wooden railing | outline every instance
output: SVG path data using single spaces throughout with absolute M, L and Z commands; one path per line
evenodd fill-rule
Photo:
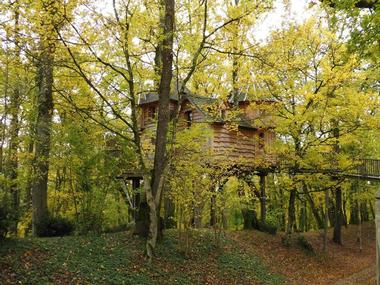
M 355 170 L 357 170 L 352 174 L 359 177 L 368 178 L 376 178 L 380 179 L 380 160 L 378 159 L 360 159 L 358 165 Z
M 282 171 L 294 173 L 320 173 L 333 176 L 339 175 L 341 176 L 354 177 L 364 179 L 371 179 L 380 180 L 380 159 L 355 159 L 352 165 L 345 168 L 339 168 L 337 163 L 331 161 L 326 164 L 320 167 L 305 166 L 301 166 L 296 169 L 294 167 L 294 163 L 287 161 L 279 161 L 278 168 L 280 172 Z M 329 159 L 328 155 L 324 155 L 327 161 Z

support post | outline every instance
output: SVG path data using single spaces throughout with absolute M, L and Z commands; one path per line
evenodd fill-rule
M 377 285 L 380 285 L 380 188 L 376 194 L 376 248 L 377 256 L 376 254 L 377 266 Z
M 140 187 L 140 177 L 133 177 L 132 180 L 133 199 L 133 205 L 135 209 L 139 207 L 140 201 L 140 192 L 139 194 L 138 190 Z
M 261 173 L 259 174 L 260 180 L 260 202 L 261 218 L 261 222 L 262 224 L 266 224 L 266 182 L 266 174 L 265 173 Z

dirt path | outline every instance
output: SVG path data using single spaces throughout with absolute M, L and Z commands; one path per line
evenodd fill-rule
M 300 284 L 304 285 L 308 284 L 319 285 L 341 285 L 345 284 L 366 285 L 375 285 L 375 270 L 376 254 L 375 245 L 376 241 L 374 223 L 367 223 L 362 225 L 362 234 L 363 246 L 360 252 L 357 240 L 358 227 L 353 225 L 342 229 L 343 245 L 335 244 L 330 238 L 328 242 L 328 255 L 323 254 L 323 237 L 320 232 L 316 231 L 302 234 L 312 245 L 316 253 L 315 255 L 305 252 L 297 243 L 296 235 L 291 247 L 284 247 L 281 240 L 282 234 L 280 233 L 274 236 L 255 231 L 247 231 L 233 232 L 230 234 L 239 246 L 260 256 L 263 260 L 273 271 L 281 274 L 287 278 L 290 285 Z M 332 228 L 329 231 L 329 237 L 333 237 Z
M 375 285 L 376 281 L 376 264 L 372 266 L 367 268 L 348 277 L 339 281 L 333 285 L 355 285 L 359 284 L 364 285 Z

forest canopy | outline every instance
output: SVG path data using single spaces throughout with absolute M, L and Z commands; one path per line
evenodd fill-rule
M 274 234 L 278 231 L 285 232 L 284 244 L 289 243 L 293 232 L 334 228 L 334 242 L 342 243 L 340 231 L 343 225 L 375 219 L 373 198 L 377 182 L 352 177 L 369 162 L 380 177 L 380 165 L 371 159 L 380 159 L 379 74 L 379 1 L 310 1 L 304 11 L 311 16 L 303 21 L 293 20 L 290 13 L 294 1 L 202 0 L 91 1 L 87 0 L 1 0 L 0 5 L 0 189 L 0 237 L 46 236 L 95 233 L 132 229 L 138 235 L 147 237 L 147 254 L 151 257 L 164 228 L 176 228 L 186 236 L 191 228 L 238 229 L 254 228 Z M 279 28 L 268 30 L 264 41 L 257 38 L 265 17 L 270 17 L 279 3 L 286 13 Z

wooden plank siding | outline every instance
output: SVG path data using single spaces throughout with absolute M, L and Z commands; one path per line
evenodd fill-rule
M 204 124 L 204 128 L 210 128 L 212 135 L 205 148 L 211 148 L 215 162 L 222 161 L 239 164 L 253 166 L 258 166 L 264 163 L 268 165 L 273 165 L 275 161 L 275 157 L 272 153 L 273 149 L 272 146 L 276 135 L 272 129 L 260 127 L 255 128 L 245 127 L 231 127 L 226 123 L 214 122 L 198 108 L 186 100 L 183 104 L 179 115 L 178 128 L 179 131 L 189 127 L 190 125 L 199 124 Z M 140 122 L 142 131 L 148 135 L 153 143 L 153 138 L 156 121 L 152 116 L 152 108 L 156 108 L 156 115 L 158 106 L 157 102 L 153 102 L 142 105 L 140 113 L 141 115 Z M 245 113 L 249 113 L 247 117 L 251 119 L 261 118 L 261 110 L 257 109 L 255 110 L 244 105 L 241 106 Z M 170 104 L 170 110 L 174 111 L 176 107 L 176 102 L 172 101 Z M 191 110 L 192 115 L 192 119 L 189 123 L 188 114 Z
M 245 128 L 238 128 L 238 129 L 229 127 L 225 124 L 214 123 L 209 126 L 213 129 L 212 149 L 217 160 L 227 159 L 238 164 L 258 164 L 263 160 L 269 162 L 274 160 L 273 154 L 271 152 L 274 139 L 274 133 L 269 130 L 261 130 Z M 262 132 L 263 137 L 259 137 Z
M 141 130 L 147 129 L 151 129 L 155 128 L 158 111 L 158 102 L 151 102 L 153 103 L 144 104 L 143 107 L 140 107 L 139 120 L 139 122 Z M 176 107 L 176 102 L 171 101 L 169 105 L 170 111 L 173 113 Z M 155 117 L 152 117 L 152 109 L 154 109 L 156 114 Z

